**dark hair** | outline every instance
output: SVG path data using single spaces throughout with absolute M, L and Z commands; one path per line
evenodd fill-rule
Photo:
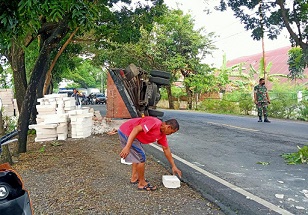
M 164 122 L 166 123 L 166 124 L 171 126 L 173 128 L 171 129 L 178 130 L 179 130 L 179 124 L 176 119 L 170 119 Z
M 259 81 L 260 82 L 266 79 L 263 78 L 260 78 Z

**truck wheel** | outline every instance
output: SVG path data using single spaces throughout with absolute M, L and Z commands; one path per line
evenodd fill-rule
M 158 85 L 170 85 L 170 80 L 168 79 L 163 78 L 159 77 L 150 77 L 149 80 L 150 82 L 155 83 Z
M 163 117 L 164 113 L 164 112 L 152 109 L 148 109 L 149 116 L 159 117 Z
M 157 70 L 152 70 L 151 72 L 150 70 L 150 75 L 155 77 L 159 77 L 169 79 L 171 78 L 171 73 L 163 71 Z

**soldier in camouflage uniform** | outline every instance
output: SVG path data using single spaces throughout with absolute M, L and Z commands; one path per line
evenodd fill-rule
M 263 111 L 264 118 L 264 122 L 270 122 L 267 117 L 267 105 L 270 104 L 270 101 L 266 86 L 265 87 L 265 82 L 264 78 L 261 78 L 259 81 L 259 85 L 255 86 L 254 89 L 254 103 L 256 104 L 258 111 L 259 121 L 257 122 L 262 122 L 262 113 Z

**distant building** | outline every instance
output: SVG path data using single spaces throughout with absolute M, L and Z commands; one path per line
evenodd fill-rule
M 279 48 L 274 50 L 268 51 L 265 52 L 265 59 L 266 65 L 271 62 L 272 64 L 271 71 L 270 69 L 270 74 L 281 74 L 285 75 L 289 74 L 288 63 L 287 64 L 288 58 L 288 52 L 291 47 L 282 47 L 284 48 Z M 237 64 L 242 63 L 244 63 L 243 68 L 243 72 L 247 71 L 248 72 L 250 68 L 250 64 L 251 65 L 258 71 L 259 71 L 259 64 L 260 60 L 262 57 L 262 53 L 258 53 L 258 54 L 247 56 L 241 57 L 227 62 L 227 66 L 230 67 Z M 304 83 L 308 83 L 308 68 L 306 68 L 304 73 L 307 77 L 303 79 L 298 79 L 295 81 L 299 84 Z M 288 78 L 279 77 L 280 82 L 285 82 L 289 80 Z M 270 88 L 272 87 L 272 83 L 268 82 L 266 85 Z M 255 76 L 257 82 L 260 77 Z

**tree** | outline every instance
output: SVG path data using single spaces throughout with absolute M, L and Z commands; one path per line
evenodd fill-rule
M 91 60 L 82 60 L 79 58 L 80 59 L 76 59 L 81 61 L 81 64 L 74 69 L 69 71 L 65 74 L 62 77 L 68 80 L 74 81 L 78 86 L 78 87 L 85 88 L 89 88 L 93 87 L 95 88 L 100 86 L 101 77 L 102 69 L 98 68 L 93 65 Z
M 302 48 L 304 61 L 307 66 L 308 62 L 308 27 L 307 23 L 308 17 L 308 13 L 307 0 L 296 0 L 286 1 L 282 0 L 270 1 L 256 0 L 252 1 L 240 0 L 221 0 L 220 7 L 217 8 L 223 11 L 227 9 L 227 6 L 233 10 L 235 17 L 239 18 L 244 25 L 246 30 L 252 30 L 252 35 L 253 39 L 260 40 L 266 31 L 268 38 L 273 39 L 277 38 L 282 29 L 286 28 L 289 33 L 292 46 L 298 46 Z
M 303 56 L 303 52 L 301 48 L 299 47 L 292 47 L 288 52 L 288 61 L 290 74 L 289 72 L 288 76 L 291 80 L 295 80 L 295 84 L 296 83 L 296 79 L 305 77 L 304 76 L 304 70 L 306 67 Z
M 149 31 L 144 28 L 140 31 L 141 37 L 137 43 L 128 43 L 124 45 L 113 43 L 113 49 L 107 53 L 105 52 L 100 55 L 110 60 L 107 64 L 120 67 L 126 67 L 129 63 L 133 62 L 137 65 L 145 69 L 154 69 L 166 71 L 172 74 L 172 80 L 175 80 L 179 72 L 186 78 L 193 74 L 197 74 L 199 69 L 200 71 L 203 66 L 201 62 L 214 48 L 211 42 L 212 33 L 206 33 L 204 29 L 194 30 L 194 21 L 189 14 L 185 15 L 179 10 L 173 10 L 169 11 L 165 11 L 164 15 L 160 17 L 160 19 L 156 21 L 151 31 Z M 192 93 L 190 83 L 192 82 L 186 82 L 186 90 L 189 97 L 189 107 L 192 108 Z M 173 109 L 173 102 L 172 98 L 171 87 L 167 87 L 169 103 L 169 107 Z
M 37 95 L 42 95 L 42 92 L 48 70 L 57 53 L 65 44 L 69 36 L 78 28 L 80 28 L 80 34 L 87 32 L 92 29 L 100 29 L 101 33 L 106 35 L 108 31 L 105 27 L 107 22 L 113 20 L 115 16 L 111 8 L 114 3 L 119 2 L 119 0 L 103 0 L 89 1 L 85 0 L 77 1 L 72 0 L 62 1 L 53 0 L 49 1 L 26 0 L 24 1 L 13 0 L 11 1 L 1 1 L 0 6 L 0 48 L 1 52 L 7 56 L 12 67 L 18 107 L 20 111 L 20 115 L 18 123 L 19 136 L 18 145 L 18 152 L 26 152 L 27 134 L 30 116 L 34 106 Z M 35 63 L 31 68 L 31 75 L 27 81 L 25 63 L 25 51 L 33 41 L 38 41 L 39 48 L 38 49 Z M 123 0 L 120 2 L 130 3 L 130 0 Z

